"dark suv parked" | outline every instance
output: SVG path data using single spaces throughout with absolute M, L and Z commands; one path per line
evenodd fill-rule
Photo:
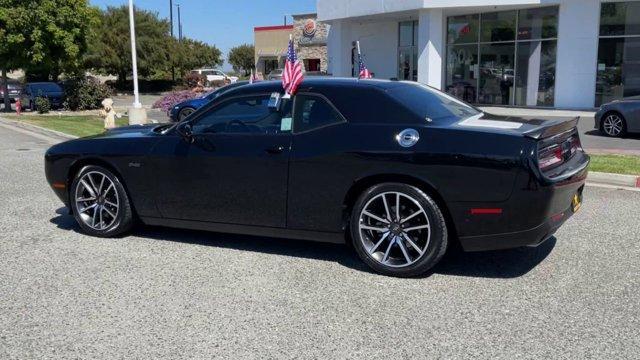
M 40 82 L 36 83 L 30 83 L 26 84 L 21 96 L 22 105 L 25 109 L 29 109 L 33 111 L 37 110 L 36 108 L 35 99 L 39 97 L 47 98 L 50 102 L 52 108 L 58 108 L 62 107 L 64 91 L 58 84 L 51 82 Z

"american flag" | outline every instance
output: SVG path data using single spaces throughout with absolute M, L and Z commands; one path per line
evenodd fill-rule
M 371 79 L 372 77 L 372 75 L 368 69 L 365 65 L 362 57 L 361 54 L 358 55 L 359 59 L 359 79 Z
M 358 40 L 357 45 L 358 54 L 359 70 L 359 79 L 371 79 L 372 75 L 364 63 L 360 50 L 360 44 Z
M 257 74 L 257 72 L 254 72 L 252 68 L 250 77 L 249 82 L 251 84 L 252 84 L 259 81 Z
M 294 45 L 292 38 L 291 37 L 289 41 L 288 52 L 287 57 L 283 73 L 282 80 L 284 89 L 287 94 L 291 95 L 295 94 L 298 87 L 302 82 L 304 77 L 302 70 L 302 65 L 298 59 L 295 52 Z

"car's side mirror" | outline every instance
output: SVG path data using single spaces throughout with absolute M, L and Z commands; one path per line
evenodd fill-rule
M 193 143 L 194 141 L 193 130 L 191 125 L 189 122 L 185 122 L 178 125 L 176 128 L 177 133 L 186 141 L 189 143 Z

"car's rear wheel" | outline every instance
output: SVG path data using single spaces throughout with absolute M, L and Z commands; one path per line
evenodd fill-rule
M 603 118 L 601 128 L 602 132 L 608 136 L 613 137 L 620 137 L 625 135 L 627 127 L 626 126 L 626 121 L 623 116 L 619 113 L 615 112 L 611 112 L 606 114 Z
M 443 214 L 434 200 L 419 188 L 405 184 L 395 183 L 387 183 L 374 186 L 363 193 L 354 206 L 350 223 L 353 245 L 361 259 L 377 272 L 387 275 L 402 277 L 418 276 L 426 272 L 439 262 L 447 249 L 448 235 L 446 224 Z
M 195 112 L 195 109 L 190 107 L 186 107 L 182 109 L 181 109 L 178 115 L 178 121 L 182 121 L 183 120 L 189 116 L 194 112 Z
M 76 176 L 71 187 L 70 200 L 74 216 L 76 220 L 84 232 L 90 235 L 100 237 L 115 237 L 131 229 L 133 222 L 133 213 L 127 193 L 119 180 L 111 171 L 99 166 L 85 166 Z

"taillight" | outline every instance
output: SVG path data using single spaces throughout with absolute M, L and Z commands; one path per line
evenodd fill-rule
M 562 139 L 555 143 L 548 144 L 538 150 L 538 161 L 540 169 L 543 171 L 549 170 L 559 166 L 572 158 L 575 153 L 581 149 L 581 143 L 578 134 L 574 134 L 569 137 Z
M 555 144 L 539 150 L 538 160 L 540 169 L 544 171 L 558 166 L 564 162 L 562 148 L 559 144 Z

